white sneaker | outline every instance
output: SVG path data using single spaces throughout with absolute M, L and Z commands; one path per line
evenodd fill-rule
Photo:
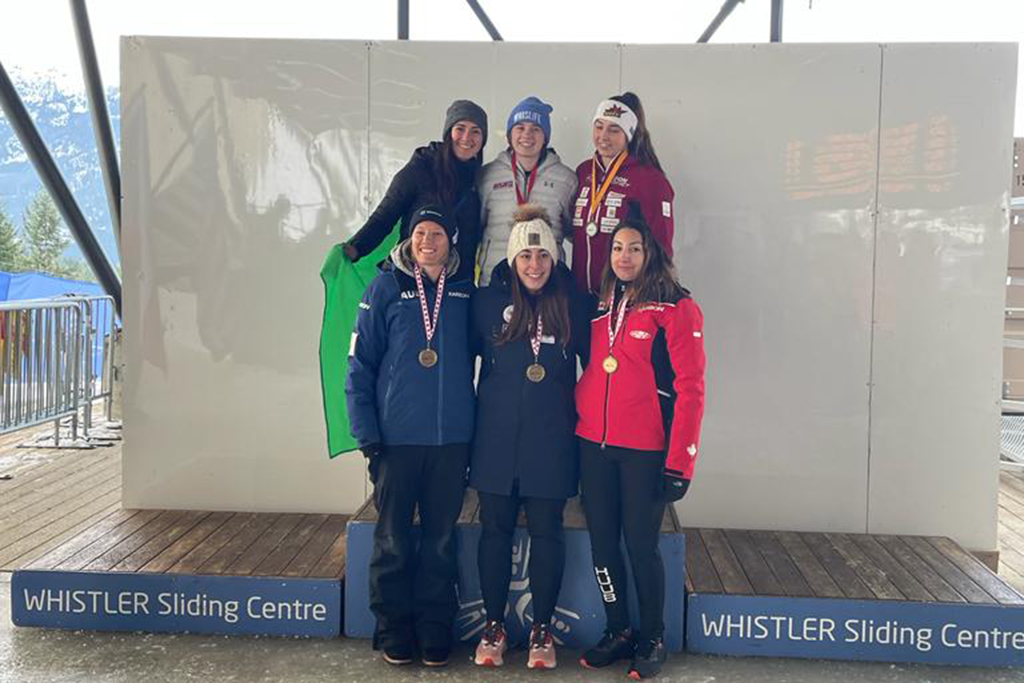
M 557 666 L 554 639 L 547 624 L 535 624 L 532 628 L 529 641 L 529 655 L 527 667 L 531 669 L 553 669 Z
M 503 656 L 507 648 L 507 636 L 502 623 L 495 620 L 490 620 L 486 623 L 484 631 L 475 653 L 474 663 L 479 666 L 498 667 L 504 665 Z

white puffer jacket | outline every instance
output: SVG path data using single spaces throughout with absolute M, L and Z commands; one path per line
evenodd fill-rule
M 494 160 L 483 167 L 478 184 L 478 193 L 481 199 L 483 232 L 478 259 L 481 286 L 487 285 L 494 267 L 507 257 L 508 239 L 511 231 L 513 214 L 518 204 L 512 175 L 511 152 L 505 149 Z M 559 259 L 565 260 L 563 240 L 571 240 L 571 206 L 577 187 L 577 174 L 562 162 L 554 150 L 548 149 L 542 162 L 534 172 L 538 174 L 527 202 L 546 208 L 551 219 L 553 232 L 559 247 Z M 525 193 L 526 183 L 525 176 L 521 168 L 516 169 L 520 190 Z

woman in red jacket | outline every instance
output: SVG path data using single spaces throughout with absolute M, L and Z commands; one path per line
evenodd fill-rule
M 702 312 L 687 290 L 678 284 L 667 254 L 633 204 L 628 217 L 610 234 L 610 256 L 601 280 L 600 301 L 591 329 L 590 360 L 576 388 L 581 464 L 581 493 L 591 541 L 594 567 L 608 622 L 603 639 L 581 657 L 581 665 L 594 669 L 631 657 L 629 676 L 636 679 L 657 675 L 667 656 L 663 640 L 664 567 L 658 550 L 659 532 L 666 504 L 682 499 L 693 475 L 703 411 L 705 362 Z M 630 628 L 625 567 L 619 543 L 624 535 L 639 602 L 640 630 L 635 635 Z
M 630 91 L 599 103 L 593 119 L 593 140 L 595 151 L 593 157 L 582 162 L 576 169 L 578 184 L 573 213 L 573 245 L 572 268 L 578 287 L 583 291 L 598 293 L 602 274 L 605 270 L 612 233 L 620 223 L 630 200 L 638 203 L 655 240 L 662 246 L 670 262 L 672 257 L 674 191 L 663 171 L 653 147 L 640 98 Z

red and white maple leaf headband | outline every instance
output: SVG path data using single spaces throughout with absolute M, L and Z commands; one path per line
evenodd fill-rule
M 626 105 L 620 102 L 613 100 L 604 100 L 599 104 L 593 117 L 593 121 L 601 120 L 618 125 L 626 133 L 627 141 L 631 141 L 638 125 L 638 119 L 635 113 Z

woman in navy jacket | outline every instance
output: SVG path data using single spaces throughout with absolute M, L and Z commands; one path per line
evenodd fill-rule
M 558 250 L 545 209 L 526 204 L 516 212 L 505 260 L 494 267 L 489 286 L 478 291 L 473 301 L 473 330 L 482 343 L 482 364 L 478 388 L 477 421 L 470 471 L 470 485 L 479 491 L 482 532 L 477 563 L 488 620 L 474 659 L 478 665 L 501 666 L 507 643 L 503 622 L 510 580 L 512 536 L 520 506 L 525 507 L 531 543 L 529 568 L 534 624 L 530 635 L 528 668 L 551 668 L 555 666 L 554 644 L 549 629 L 561 583 L 565 554 L 562 524 L 564 502 L 577 492 L 578 464 L 574 440 L 576 359 L 588 350 L 589 319 L 584 300 L 576 295 L 569 270 L 557 262 Z
M 474 416 L 473 365 L 469 336 L 469 313 L 473 285 L 471 279 L 452 276 L 459 268 L 459 254 L 450 246 L 455 229 L 450 218 L 437 206 L 418 210 L 411 220 L 411 236 L 396 246 L 384 271 L 371 282 L 364 295 L 350 349 L 350 366 L 346 384 L 347 406 L 352 432 L 368 461 L 379 517 L 374 534 L 374 549 L 370 564 L 370 606 L 377 619 L 374 646 L 384 650 L 384 659 L 391 664 L 409 664 L 417 644 L 424 664 L 440 667 L 448 662 L 454 618 L 457 611 L 454 526 L 461 510 Z M 413 537 L 413 514 L 419 510 L 421 536 L 417 547 Z

